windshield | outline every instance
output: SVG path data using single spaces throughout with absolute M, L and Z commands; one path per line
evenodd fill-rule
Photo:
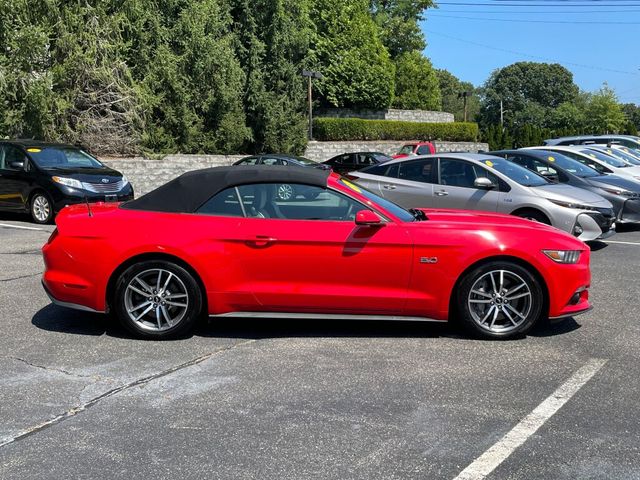
M 400 149 L 399 154 L 411 154 L 413 151 L 416 145 L 405 145 Z
M 587 149 L 580 149 L 579 152 L 594 159 L 596 159 L 607 164 L 617 168 L 624 168 L 630 166 L 623 161 L 614 157 L 610 156 L 595 150 Z
M 45 169 L 60 168 L 64 169 L 83 168 L 99 168 L 104 166 L 99 161 L 87 153 L 79 149 L 71 147 L 30 147 L 27 151 L 36 164 L 40 167 Z
M 534 173 L 530 170 L 526 168 L 498 157 L 492 157 L 481 161 L 481 162 L 486 165 L 508 177 L 521 185 L 530 187 L 546 185 L 549 183 L 545 178 Z
M 633 155 L 619 149 L 605 148 L 607 149 L 600 149 L 600 151 L 609 155 L 614 156 L 633 165 L 640 165 L 640 159 L 639 159 Z
M 292 157 L 294 158 L 299 162 L 302 164 L 310 166 L 317 165 L 318 163 L 304 157 Z
M 375 153 L 371 154 L 371 156 L 381 163 L 384 162 L 391 160 L 392 160 L 392 158 L 384 154 L 380 153 Z
M 351 190 L 356 192 L 370 200 L 373 204 L 378 205 L 392 214 L 402 221 L 405 222 L 412 222 L 416 220 L 416 216 L 409 211 L 390 201 L 381 197 L 361 186 L 353 184 L 352 182 L 342 177 L 339 182 Z
M 556 152 L 549 152 L 548 160 L 559 167 L 579 177 L 584 178 L 602 176 L 603 174 L 575 160 Z

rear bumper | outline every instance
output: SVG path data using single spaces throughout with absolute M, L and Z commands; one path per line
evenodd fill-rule
M 44 279 L 43 278 L 42 283 L 43 288 L 50 299 L 52 303 L 56 305 L 77 310 L 90 312 L 95 313 L 106 313 L 103 311 L 96 310 L 87 306 L 75 303 L 67 302 L 57 299 L 46 286 Z

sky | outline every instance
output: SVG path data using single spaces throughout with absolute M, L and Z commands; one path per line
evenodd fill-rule
M 445 68 L 462 80 L 480 86 L 495 69 L 520 61 L 559 62 L 573 73 L 575 83 L 583 90 L 592 92 L 598 90 L 605 81 L 617 94 L 620 102 L 640 104 L 640 0 L 440 0 L 438 9 L 428 9 L 421 25 L 428 44 L 424 52 L 436 68 Z

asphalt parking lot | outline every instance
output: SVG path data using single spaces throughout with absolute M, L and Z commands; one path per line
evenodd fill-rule
M 188 339 L 167 342 L 135 341 L 107 318 L 51 305 L 39 283 L 43 267 L 40 248 L 54 227 L 39 227 L 18 216 L 0 215 L 0 479 L 74 478 L 379 479 L 640 479 L 640 345 L 638 273 L 640 269 L 640 229 L 628 228 L 593 248 L 591 298 L 596 308 L 585 315 L 540 327 L 525 339 L 505 342 L 478 341 L 461 337 L 455 329 L 441 325 L 379 322 L 217 320 L 203 325 Z

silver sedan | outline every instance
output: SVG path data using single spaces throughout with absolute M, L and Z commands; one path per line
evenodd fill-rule
M 572 234 L 585 241 L 608 237 L 615 233 L 615 218 L 611 203 L 595 193 L 568 185 L 554 184 L 525 168 L 498 157 L 480 154 L 452 153 L 431 155 L 396 160 L 348 174 L 359 184 L 405 207 L 446 208 L 487 211 L 511 214 L 548 224 Z

